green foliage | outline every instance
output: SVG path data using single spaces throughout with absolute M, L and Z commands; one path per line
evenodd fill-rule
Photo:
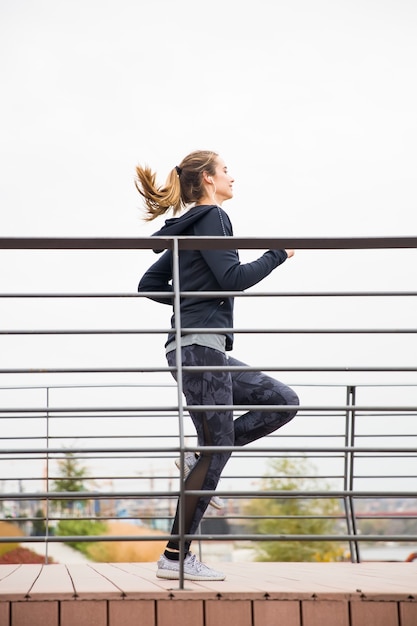
M 340 503 L 335 499 L 329 498 L 315 499 L 317 498 L 273 497 L 252 500 L 246 507 L 246 513 L 252 516 L 260 516 L 250 522 L 251 529 L 258 534 L 277 535 L 277 541 L 255 542 L 258 561 L 329 561 L 340 560 L 344 552 L 341 544 L 335 542 L 278 540 L 279 535 L 321 535 L 336 534 L 338 520 L 333 517 L 341 514 Z M 314 468 L 307 460 L 286 458 L 271 461 L 269 474 L 262 480 L 261 489 L 267 491 L 298 491 L 325 490 L 329 487 L 314 477 Z
M 79 461 L 72 452 L 66 452 L 64 457 L 58 461 L 57 477 L 52 484 L 53 485 L 52 490 L 58 492 L 70 492 L 70 493 L 86 491 L 85 481 L 88 475 L 86 467 L 81 466 Z M 65 500 L 57 501 L 58 508 L 63 509 L 73 510 L 76 501 L 71 499 L 72 500 Z
M 60 536 L 96 536 L 105 534 L 107 530 L 106 524 L 98 521 L 81 519 L 73 520 L 68 520 L 64 519 L 59 521 L 56 530 L 56 534 Z M 88 549 L 91 543 L 83 541 L 84 542 L 68 542 L 68 545 L 84 554 L 88 554 Z
M 58 461 L 58 471 L 57 469 L 58 478 L 53 481 L 54 489 L 56 491 L 81 492 L 85 490 L 85 486 L 84 482 L 87 475 L 87 469 L 81 465 L 72 452 L 66 452 L 64 458 Z
M 42 509 L 38 509 L 35 515 L 36 519 L 32 523 L 32 529 L 31 536 L 46 536 L 46 526 L 44 514 Z

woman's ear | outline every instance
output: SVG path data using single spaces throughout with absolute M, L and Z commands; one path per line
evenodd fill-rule
M 212 176 L 207 173 L 208 172 L 203 172 L 203 176 L 204 182 L 206 182 L 210 184 L 213 184 L 213 180 Z

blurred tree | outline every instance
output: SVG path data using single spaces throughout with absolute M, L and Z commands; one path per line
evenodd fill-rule
M 35 519 L 32 523 L 32 529 L 31 536 L 46 536 L 46 526 L 44 514 L 42 509 L 38 509 L 35 514 Z
M 84 537 L 88 536 L 101 535 L 106 531 L 106 524 L 98 520 L 85 519 L 81 516 L 85 514 L 86 507 L 91 505 L 91 501 L 86 500 L 66 499 L 56 501 L 56 505 L 61 511 L 66 513 L 70 516 L 75 515 L 80 515 L 80 519 L 68 519 L 64 518 L 59 521 L 55 530 L 57 535 L 65 537 L 74 536 L 80 536 Z M 53 482 L 53 491 L 74 493 L 88 491 L 86 483 L 91 481 L 88 477 L 88 471 L 75 456 L 73 452 L 65 452 L 64 457 L 58 461 L 57 477 Z M 67 545 L 85 554 L 90 544 L 83 541 L 82 542 L 70 541 Z
M 342 514 L 341 503 L 335 498 L 321 498 L 272 497 L 250 500 L 244 511 L 251 516 L 259 516 L 249 523 L 252 530 L 258 534 L 277 535 L 277 541 L 254 542 L 254 547 L 257 554 L 256 561 L 332 561 L 341 560 L 347 550 L 341 542 L 279 540 L 279 535 L 322 535 L 337 534 L 337 528 L 340 523 L 337 516 Z M 330 487 L 314 475 L 315 467 L 305 459 L 284 458 L 273 460 L 270 464 L 270 470 L 261 483 L 261 489 L 265 491 L 301 491 L 324 490 Z
M 65 452 L 64 457 L 58 461 L 58 468 L 57 472 L 58 476 L 53 482 L 53 491 L 60 492 L 82 492 L 87 490 L 85 483 L 88 475 L 87 468 L 81 465 L 79 460 L 75 456 L 73 452 Z M 72 512 L 76 504 L 83 508 L 84 502 L 72 499 L 56 501 L 58 509 L 65 510 Z

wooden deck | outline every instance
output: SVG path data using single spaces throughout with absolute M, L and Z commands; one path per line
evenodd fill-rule
M 180 591 L 176 582 L 159 580 L 155 577 L 156 565 L 152 563 L 47 565 L 0 565 L 0 626 L 173 626 L 220 626 L 234 624 L 247 626 L 417 626 L 417 562 L 407 563 L 402 562 L 386 563 L 357 563 L 209 563 L 228 574 L 225 582 L 186 582 L 186 589 Z

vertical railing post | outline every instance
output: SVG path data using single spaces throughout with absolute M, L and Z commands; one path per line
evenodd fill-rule
M 178 416 L 179 424 L 180 462 L 180 494 L 178 512 L 179 510 L 179 532 L 180 538 L 179 545 L 180 549 L 179 584 L 180 589 L 184 589 L 184 568 L 185 546 L 184 533 L 185 535 L 185 492 L 184 469 L 184 448 L 185 444 L 184 437 L 183 408 L 183 385 L 182 366 L 181 343 L 181 324 L 180 301 L 180 294 L 181 288 L 179 274 L 179 258 L 178 239 L 174 237 L 172 251 L 173 275 L 174 307 L 175 329 L 176 353 L 177 387 Z
M 353 450 L 355 443 L 355 418 L 356 416 L 354 408 L 348 408 L 346 412 L 345 431 L 345 446 L 352 449 L 345 452 L 344 475 L 344 491 L 352 492 L 354 484 L 354 463 L 355 455 Z M 357 536 L 357 527 L 355 514 L 353 496 L 347 495 L 344 499 L 345 515 L 347 530 L 349 535 Z M 349 541 L 351 561 L 355 563 L 360 563 L 359 541 Z M 354 407 L 356 400 L 356 386 L 347 386 L 346 403 L 348 407 Z
M 46 460 L 45 469 L 46 477 L 45 475 L 47 497 L 46 501 L 45 522 L 45 564 L 48 564 L 49 546 L 48 542 L 49 534 L 49 517 L 50 519 L 49 511 L 50 501 L 48 496 L 49 494 L 49 440 L 50 433 L 49 430 L 50 425 L 49 422 L 49 386 L 46 389 L 46 405 L 47 409 L 46 414 Z

